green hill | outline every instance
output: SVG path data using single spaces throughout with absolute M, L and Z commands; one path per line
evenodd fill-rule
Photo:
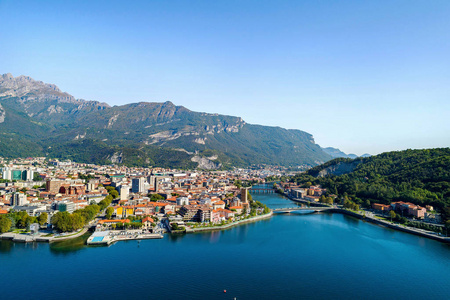
M 395 201 L 401 201 L 410 202 L 421 205 L 433 205 L 450 217 L 450 148 L 437 148 L 439 149 L 411 150 L 389 152 L 374 156 L 364 158 L 350 159 L 339 158 L 313 168 L 304 173 L 293 177 L 292 181 L 301 184 L 320 184 L 328 189 L 332 193 L 349 197 L 358 204 L 363 204 L 367 201 L 388 204 Z

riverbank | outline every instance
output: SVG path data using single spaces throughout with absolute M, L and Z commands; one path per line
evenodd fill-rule
M 221 226 L 208 227 L 198 228 L 186 228 L 186 233 L 190 233 L 201 232 L 209 231 L 222 230 L 230 228 L 239 225 L 254 222 L 272 217 L 273 216 L 273 212 L 272 211 L 267 214 L 256 216 L 248 219 L 242 220 L 228 224 Z
M 361 213 L 342 208 L 336 208 L 336 207 L 326 211 L 333 213 L 339 213 L 349 215 L 355 217 L 359 219 L 373 223 L 380 226 L 386 227 L 408 233 L 431 239 L 444 243 L 450 243 L 450 237 L 445 237 L 437 235 L 436 233 L 402 225 L 383 220 L 368 216 L 361 212 Z M 299 203 L 311 205 L 311 204 L 317 207 L 329 207 L 329 205 L 318 203 L 312 203 L 306 200 L 294 198 L 284 193 L 283 195 L 289 198 L 291 201 Z

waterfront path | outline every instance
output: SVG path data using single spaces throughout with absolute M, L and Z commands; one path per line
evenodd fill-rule
M 272 210 L 270 213 L 253 217 L 251 218 L 238 221 L 234 222 L 221 226 L 214 226 L 208 227 L 194 228 L 186 227 L 186 233 L 200 232 L 207 231 L 221 230 L 230 228 L 237 225 L 253 222 L 272 217 L 273 213 Z
M 300 203 L 319 205 L 321 205 L 316 207 L 309 207 L 308 210 L 315 210 L 320 209 L 336 213 L 340 213 L 353 216 L 382 226 L 401 231 L 413 234 L 432 239 L 445 243 L 450 243 L 450 237 L 440 236 L 434 232 L 416 228 L 406 226 L 377 218 L 371 213 L 364 211 L 354 211 L 340 207 L 331 207 L 325 204 L 315 203 L 311 203 L 306 200 L 291 197 L 287 194 L 283 194 L 287 197 L 292 201 Z M 322 209 L 327 207 L 328 209 Z

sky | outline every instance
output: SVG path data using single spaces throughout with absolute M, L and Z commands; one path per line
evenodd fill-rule
M 311 133 L 321 147 L 336 147 L 347 153 L 372 154 L 395 150 L 442 147 L 450 147 L 450 1 L 379 0 L 375 1 L 267 1 L 263 0 L 165 1 L 44 1 L 0 0 L 0 73 L 11 73 L 15 76 L 24 75 L 56 85 L 77 98 L 106 102 L 111 105 L 121 105 L 138 101 L 156 102 L 171 101 L 195 111 L 240 116 L 248 123 L 298 129 Z

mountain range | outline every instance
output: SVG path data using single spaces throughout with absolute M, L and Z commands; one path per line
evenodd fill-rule
M 249 124 L 238 117 L 198 112 L 194 112 L 182 106 L 177 106 L 170 102 L 159 103 L 151 102 L 141 102 L 112 107 L 105 103 L 80 99 L 60 90 L 56 85 L 37 81 L 27 76 L 14 77 L 10 74 L 0 75 L 0 156 L 6 157 L 45 156 L 62 159 L 70 159 L 81 162 L 106 164 L 113 163 L 134 166 L 151 166 L 213 169 L 261 164 L 310 167 L 327 161 L 335 157 L 349 157 L 338 149 L 321 147 L 315 143 L 312 135 L 304 131 Z
M 330 147 L 326 147 L 328 148 L 322 148 L 323 151 L 329 155 L 334 158 L 349 158 L 354 159 L 360 157 L 370 157 L 371 155 L 367 153 L 360 156 L 359 156 L 355 154 L 347 154 L 336 148 Z

